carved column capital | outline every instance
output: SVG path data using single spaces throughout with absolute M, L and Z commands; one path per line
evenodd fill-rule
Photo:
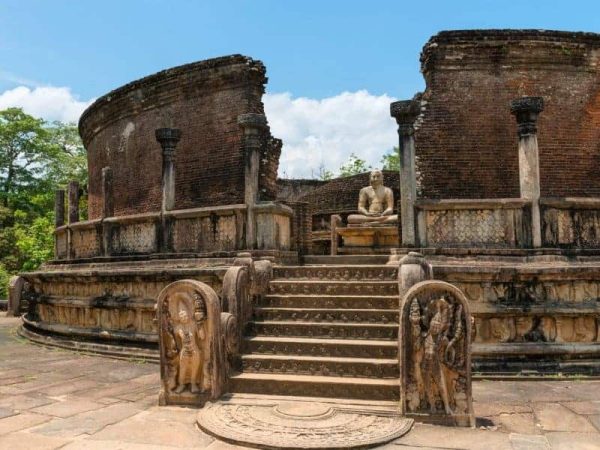
M 401 136 L 413 134 L 414 132 L 414 123 L 420 112 L 420 107 L 419 102 L 413 99 L 414 100 L 409 100 L 397 101 L 390 104 L 390 115 L 395 118 L 398 125 L 399 126 L 398 131 Z
M 174 128 L 160 128 L 155 130 L 155 135 L 156 139 L 160 144 L 162 148 L 163 158 L 168 161 L 172 161 L 174 157 L 176 146 L 179 141 L 181 137 L 181 130 Z
M 265 114 L 250 113 L 239 115 L 237 119 L 239 125 L 243 128 L 245 132 L 260 131 L 264 130 L 267 126 L 267 122 Z
M 537 120 L 540 112 L 542 112 L 544 108 L 543 97 L 522 97 L 511 101 L 511 112 L 516 118 L 518 126 L 518 132 L 519 138 L 537 133 Z

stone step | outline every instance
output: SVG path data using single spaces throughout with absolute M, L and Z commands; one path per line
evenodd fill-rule
M 300 280 L 318 280 L 341 281 L 365 281 L 369 280 L 376 281 L 397 281 L 397 266 L 375 265 L 371 265 L 349 266 L 345 266 L 279 266 L 274 268 L 274 275 L 275 279 Z
M 255 354 L 299 355 L 341 357 L 374 358 L 398 358 L 398 342 L 394 340 L 376 340 L 328 339 L 293 337 L 255 336 L 253 337 L 245 337 L 243 344 L 244 352 Z
M 268 307 L 297 308 L 326 308 L 365 309 L 392 309 L 399 310 L 399 295 L 380 295 L 372 296 L 350 295 L 309 295 L 271 294 L 264 297 L 261 302 L 261 306 Z
M 280 321 L 313 322 L 348 323 L 379 323 L 383 324 L 392 323 L 399 323 L 399 314 L 398 310 L 380 309 L 340 309 L 284 308 L 258 307 L 254 309 L 254 318 L 259 321 Z
M 308 255 L 304 256 L 304 264 L 309 265 L 384 265 L 389 261 L 390 255 L 386 254 L 381 254 L 377 255 L 337 255 L 333 256 L 327 255 Z
M 242 355 L 242 372 L 247 373 L 290 373 L 296 375 L 334 376 L 341 377 L 376 378 L 399 378 L 399 364 L 397 359 L 383 359 L 343 357 L 300 356 L 253 354 Z
M 398 286 L 396 281 L 332 281 L 310 280 L 274 280 L 269 283 L 269 294 L 276 294 L 333 295 L 362 295 L 366 296 L 389 295 L 398 295 Z
M 339 398 L 374 400 L 397 400 L 399 396 L 399 379 L 377 379 L 323 376 L 296 375 L 290 374 L 241 373 L 230 377 L 230 392 L 237 393 L 310 397 Z
M 249 334 L 259 336 L 285 336 L 329 338 L 368 339 L 395 339 L 398 335 L 398 323 L 382 324 L 365 324 L 321 322 L 317 323 L 313 322 L 266 321 L 254 321 L 249 323 Z

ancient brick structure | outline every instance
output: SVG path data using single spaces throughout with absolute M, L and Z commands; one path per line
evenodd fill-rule
M 540 96 L 544 98 L 545 109 L 538 122 L 541 187 L 541 197 L 600 196 L 600 178 L 596 175 L 600 164 L 600 34 L 530 30 L 441 31 L 425 45 L 421 57 L 422 70 L 426 83 L 426 89 L 421 98 L 422 112 L 418 120 L 415 134 L 417 165 L 420 176 L 420 198 L 495 198 L 519 196 L 519 174 L 516 141 L 517 126 L 509 110 L 511 101 L 522 96 Z
M 102 168 L 111 166 L 113 173 L 114 201 L 114 214 L 119 216 L 160 210 L 161 150 L 156 144 L 153 130 L 164 127 L 177 127 L 183 131 L 175 159 L 176 184 L 175 189 L 175 209 L 244 203 L 244 170 L 243 131 L 238 123 L 238 116 L 248 113 L 265 114 L 261 100 L 266 81 L 265 68 L 261 62 L 241 55 L 234 55 L 190 64 L 166 70 L 126 85 L 100 98 L 84 112 L 80 121 L 80 130 L 88 155 L 89 177 L 89 218 L 94 219 L 101 217 L 102 201 Z M 276 177 L 282 141 L 271 138 L 267 127 L 260 157 L 260 200 L 273 200 L 276 195 Z
M 295 201 L 324 185 L 330 181 L 313 179 L 280 179 L 277 180 L 277 198 L 282 200 L 291 201 Z
M 21 334 L 38 342 L 122 356 L 162 359 L 162 403 L 199 405 L 226 392 L 402 401 L 402 410 L 420 419 L 473 426 L 469 370 L 502 374 L 527 371 L 599 374 L 600 362 L 600 179 L 596 175 L 600 162 L 600 35 L 562 32 L 494 30 L 443 32 L 430 39 L 421 58 L 428 89 L 411 100 L 392 103 L 390 111 L 398 125 L 401 169 L 397 172 L 370 173 L 331 180 L 276 180 L 281 141 L 271 136 L 261 100 L 266 80 L 264 65 L 244 56 L 230 56 L 174 68 L 126 85 L 101 98 L 84 113 L 79 127 L 90 157 L 89 220 L 79 221 L 79 187 L 74 183 L 56 195 L 55 261 L 11 280 L 11 312 L 25 312 Z M 203 425 L 214 432 L 210 419 L 235 417 L 225 409 L 216 410 Z M 279 441 L 266 429 L 265 445 L 277 447 Z M 397 423 L 385 432 L 386 439 L 405 428 Z M 339 439 L 332 434 L 327 442 L 337 448 Z

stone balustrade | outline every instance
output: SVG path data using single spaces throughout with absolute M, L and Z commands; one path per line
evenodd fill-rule
M 245 223 L 247 219 L 245 204 L 197 208 L 120 216 L 77 222 L 55 228 L 55 260 L 75 260 L 111 256 L 144 255 L 156 253 L 190 253 L 233 252 L 246 249 Z M 260 250 L 290 250 L 292 246 L 292 238 L 290 234 L 293 210 L 287 206 L 273 202 L 262 202 L 254 205 L 254 219 L 256 223 L 256 248 Z M 161 227 L 168 227 L 167 232 L 161 232 Z

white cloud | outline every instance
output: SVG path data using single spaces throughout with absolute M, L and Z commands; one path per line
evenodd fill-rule
M 318 100 L 307 98 L 293 98 L 290 93 L 266 94 L 263 100 L 273 136 L 283 139 L 283 145 L 279 174 L 291 178 L 317 177 L 320 165 L 335 172 L 347 159 L 353 153 L 374 167 L 379 167 L 382 155 L 398 144 L 397 129 L 395 122 L 389 113 L 389 106 L 395 99 L 386 95 L 376 96 L 362 90 L 355 92 L 344 92 L 336 96 Z
M 52 86 L 30 88 L 25 86 L 19 86 L 17 87 L 0 93 L 0 110 L 12 107 L 20 107 L 27 113 L 35 117 L 39 117 L 50 121 L 57 120 L 65 122 L 77 122 L 81 114 L 87 106 L 93 102 L 93 99 L 88 101 L 81 101 L 71 93 L 70 89 L 66 87 L 50 87 Z
M 321 165 L 335 173 L 353 152 L 374 167 L 379 167 L 382 155 L 398 144 L 395 121 L 389 116 L 389 104 L 396 99 L 386 95 L 376 96 L 362 90 L 355 92 L 346 92 L 320 100 L 302 97 L 295 98 L 289 93 L 278 93 L 266 94 L 263 100 L 273 136 L 283 139 L 283 148 L 279 170 L 280 176 L 299 178 L 317 177 Z M 82 102 L 66 87 L 39 86 L 35 87 L 20 86 L 0 93 L 0 110 L 10 107 L 21 107 L 29 114 L 49 120 L 58 120 L 66 122 L 77 122 L 82 112 L 94 99 Z

